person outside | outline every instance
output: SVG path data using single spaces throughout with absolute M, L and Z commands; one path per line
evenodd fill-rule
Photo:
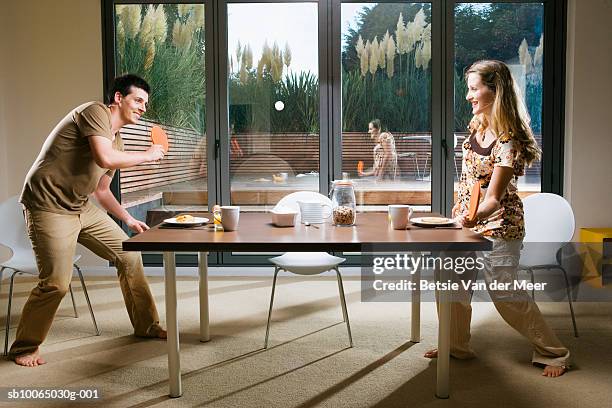
M 377 180 L 395 180 L 398 172 L 398 165 L 397 154 L 393 135 L 389 132 L 381 132 L 381 120 L 375 119 L 368 123 L 368 132 L 371 138 L 376 144 L 373 151 L 373 155 L 374 163 L 371 169 L 364 171 L 358 171 L 358 176 L 375 176 Z
M 61 300 L 69 289 L 73 270 L 73 259 L 77 242 L 92 250 L 96 255 L 115 263 L 128 314 L 137 337 L 166 338 L 166 332 L 160 326 L 156 306 L 145 277 L 140 253 L 122 251 L 122 241 L 128 238 L 122 229 L 107 215 L 106 211 L 123 221 L 132 231 L 139 233 L 149 229 L 146 224 L 133 218 L 119 203 L 109 189 L 115 170 L 162 159 L 165 153 L 161 145 L 153 145 L 143 152 L 124 152 L 119 129 L 128 124 L 136 124 L 147 109 L 150 87 L 142 78 L 129 74 L 115 79 L 109 95 L 109 104 L 90 102 L 79 106 L 67 114 L 51 132 L 26 177 L 20 200 L 23 206 L 28 233 L 33 247 L 39 272 L 39 282 L 31 292 L 23 309 L 14 342 L 8 355 L 19 365 L 34 366 L 46 363 L 39 353 L 39 347 L 45 340 Z M 94 197 L 105 212 L 90 201 L 90 196 Z
M 463 143 L 463 165 L 458 190 L 458 199 L 452 210 L 452 218 L 457 217 L 464 227 L 469 227 L 492 241 L 492 251 L 484 253 L 484 277 L 488 287 L 494 281 L 501 283 L 510 283 L 508 290 L 488 290 L 498 312 L 507 323 L 530 341 L 535 348 L 532 359 L 532 364 L 544 367 L 543 376 L 556 377 L 562 375 L 569 367 L 570 353 L 545 322 L 537 305 L 525 290 L 514 290 L 512 284 L 517 278 L 521 247 L 525 232 L 523 206 L 517 191 L 517 177 L 524 175 L 526 165 L 530 165 L 542 155 L 529 125 L 529 118 L 517 87 L 508 68 L 503 62 L 492 60 L 483 60 L 474 63 L 466 72 L 466 80 L 468 87 L 466 99 L 472 106 L 473 117 L 469 127 L 471 134 Z M 472 358 L 476 355 L 470 347 L 471 293 L 461 289 L 451 303 L 451 356 L 462 359 Z M 468 219 L 470 196 L 474 183 L 480 183 L 484 198 L 480 204 L 474 219 Z M 476 269 L 471 273 L 460 278 L 475 281 Z M 425 357 L 437 358 L 437 349 L 426 352 Z

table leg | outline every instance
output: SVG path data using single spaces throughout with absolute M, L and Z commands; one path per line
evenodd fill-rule
M 175 256 L 174 252 L 164 252 L 165 288 L 165 299 L 166 313 L 167 335 L 168 357 L 169 383 L 170 397 L 176 398 L 182 396 L 182 391 L 180 367 L 180 360 L 179 339 L 177 315 L 176 278 L 176 271 Z
M 208 252 L 200 252 L 198 261 L 199 281 L 199 291 L 200 313 L 200 342 L 206 342 L 210 340 L 209 323 L 209 309 L 208 286 L 208 267 L 207 260 Z
M 420 290 L 421 268 L 419 267 L 412 276 L 412 282 L 415 284 L 414 289 L 412 292 L 411 307 L 412 311 L 411 322 L 411 334 L 410 341 L 414 343 L 420 342 L 420 318 L 421 294 Z
M 450 299 L 450 294 L 448 290 L 439 290 L 439 319 L 438 342 L 437 374 L 436 391 L 436 397 L 445 399 L 449 397 L 449 375 L 450 353 L 450 320 L 451 316 Z M 441 267 L 440 276 L 440 282 L 448 282 L 448 271 Z

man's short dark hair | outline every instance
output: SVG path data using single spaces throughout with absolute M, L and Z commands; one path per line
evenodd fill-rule
M 150 87 L 148 83 L 142 78 L 136 75 L 132 74 L 127 74 L 115 78 L 107 96 L 107 103 L 113 103 L 115 93 L 118 92 L 122 95 L 125 96 L 129 94 L 132 86 L 139 88 L 150 94 Z

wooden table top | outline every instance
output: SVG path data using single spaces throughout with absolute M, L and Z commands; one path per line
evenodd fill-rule
M 356 225 L 348 227 L 333 226 L 329 221 L 323 224 L 316 224 L 319 228 L 299 224 L 294 227 L 275 227 L 271 222 L 271 215 L 266 213 L 241 213 L 238 231 L 215 231 L 211 229 L 195 229 L 187 228 L 171 229 L 155 227 L 123 242 L 123 249 L 130 251 L 211 252 L 242 251 L 260 251 L 264 252 L 279 251 L 307 252 L 312 251 L 362 251 L 366 252 L 385 251 L 435 251 L 448 250 L 461 251 L 490 250 L 492 243 L 466 228 L 455 229 L 415 228 L 404 230 L 394 230 L 389 226 L 386 213 L 357 213 Z M 415 214 L 415 216 L 430 216 L 435 214 L 427 213 Z M 212 219 L 210 214 L 196 214 Z

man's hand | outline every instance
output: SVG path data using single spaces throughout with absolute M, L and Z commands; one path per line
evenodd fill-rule
M 155 161 L 160 160 L 164 157 L 165 153 L 165 151 L 162 145 L 153 144 L 146 152 L 149 155 L 150 159 L 149 161 Z
M 136 233 L 140 233 L 145 231 L 149 229 L 149 227 L 147 224 L 132 217 L 130 217 L 127 221 L 126 219 L 126 224 L 130 229 L 131 230 Z

